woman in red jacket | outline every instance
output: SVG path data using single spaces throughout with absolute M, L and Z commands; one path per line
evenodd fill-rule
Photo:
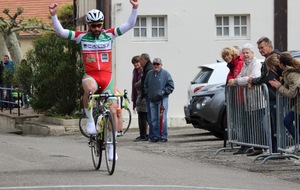
M 242 68 L 244 63 L 243 60 L 243 55 L 241 54 L 239 54 L 239 52 L 236 48 L 229 46 L 228 47 L 224 47 L 222 50 L 221 55 L 224 61 L 227 62 L 227 66 L 229 69 L 229 74 L 228 72 L 226 83 L 231 79 L 235 79 L 238 75 L 240 72 Z
M 244 61 L 242 53 L 241 55 L 237 48 L 229 46 L 228 47 L 224 47 L 221 52 L 221 55 L 224 61 L 227 62 L 227 67 L 229 68 L 229 72 L 227 76 L 226 83 L 227 86 L 229 80 L 231 79 L 235 79 L 239 74 L 241 71 L 244 64 Z M 247 152 L 250 147 L 242 146 L 241 146 L 239 150 L 236 152 L 233 153 L 236 154 L 243 154 L 247 153 Z M 244 93 L 240 90 L 244 90 L 242 88 L 240 89 L 238 89 L 238 94 L 241 94 Z M 239 102 L 243 102 L 243 98 L 240 98 Z M 232 112 L 238 112 L 237 110 L 233 109 Z M 231 97 L 234 99 L 237 97 Z M 235 114 L 238 115 L 238 113 Z

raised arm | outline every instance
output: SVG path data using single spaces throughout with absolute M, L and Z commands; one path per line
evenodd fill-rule
M 138 0 L 130 0 L 130 2 L 132 5 L 132 11 L 127 22 L 123 24 L 119 27 L 118 27 L 120 31 L 121 32 L 117 34 L 120 35 L 121 35 L 125 33 L 134 27 L 136 22 L 137 16 L 137 9 L 139 4 Z
M 58 9 L 58 4 L 56 3 L 54 3 L 49 6 L 49 11 L 51 15 L 52 23 L 53 21 L 54 28 L 57 34 L 64 38 L 68 38 L 69 34 L 70 31 L 68 29 L 64 29 L 58 19 L 56 13 Z

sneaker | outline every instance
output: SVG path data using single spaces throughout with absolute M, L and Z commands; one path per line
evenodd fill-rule
M 88 121 L 86 124 L 86 128 L 87 132 L 89 135 L 93 135 L 97 134 L 97 132 L 95 128 L 95 124 L 94 121 Z
M 155 139 L 149 139 L 149 142 L 154 142 L 155 143 L 159 141 L 160 140 L 153 138 Z
M 294 160 L 294 165 L 299 165 L 300 167 L 300 160 L 296 160 L 295 162 Z
M 249 152 L 251 148 L 245 146 L 241 146 L 239 150 L 233 153 L 233 155 L 241 154 L 245 154 Z
M 285 153 L 291 153 L 291 154 L 296 152 L 300 150 L 297 149 L 299 148 L 295 146 L 291 146 L 283 151 L 287 152 Z
M 247 156 L 256 156 L 262 154 L 263 154 L 263 150 L 261 149 L 256 149 L 258 150 L 253 150 L 252 152 L 247 154 Z
M 117 137 L 119 137 L 123 136 L 123 132 L 122 131 L 118 131 L 120 132 L 117 132 Z
M 108 157 L 109 161 L 112 161 L 113 159 L 113 149 L 111 145 L 108 149 Z M 118 160 L 118 156 L 116 151 L 115 154 L 115 160 Z
M 149 138 L 145 137 L 144 138 L 140 136 L 138 137 L 133 141 L 135 142 L 144 141 L 148 141 L 148 139 Z

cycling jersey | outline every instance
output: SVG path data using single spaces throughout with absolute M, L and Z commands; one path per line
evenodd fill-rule
M 102 30 L 99 36 L 95 36 L 92 32 L 88 31 L 83 32 L 81 31 L 74 31 L 63 28 L 58 20 L 56 15 L 51 17 L 54 25 L 55 30 L 59 35 L 63 37 L 71 40 L 75 40 L 80 46 L 85 71 L 85 75 L 87 75 L 93 78 L 101 88 L 101 92 L 109 90 L 112 94 L 114 91 L 114 79 L 112 75 L 112 45 L 113 41 L 116 37 L 120 36 L 128 31 L 134 27 L 136 21 L 137 13 L 137 9 L 132 9 L 131 14 L 127 22 L 119 27 L 115 28 L 111 28 L 107 30 Z

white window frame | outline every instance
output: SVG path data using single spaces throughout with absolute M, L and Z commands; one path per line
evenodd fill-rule
M 152 15 L 150 16 L 138 16 L 136 24 L 134 28 L 133 29 L 133 39 L 139 41 L 139 40 L 144 41 L 144 40 L 151 41 L 166 41 L 167 39 L 167 16 L 165 15 Z M 158 32 L 159 35 L 159 30 L 163 30 L 163 36 L 153 36 L 153 29 L 156 29 Z M 158 26 L 153 26 L 152 23 L 152 19 L 154 18 L 158 19 Z M 163 25 L 159 25 L 159 19 L 163 19 Z M 146 30 L 142 32 L 146 32 L 146 36 L 141 36 L 142 30 Z M 145 19 L 145 21 L 142 27 L 142 20 L 140 19 Z M 139 32 L 139 36 L 136 35 L 137 29 Z
M 250 15 L 248 14 L 243 14 L 239 15 L 215 15 L 215 35 L 217 39 L 238 39 L 236 40 L 245 39 L 250 39 Z M 235 17 L 239 17 L 240 19 L 239 18 L 240 23 L 236 24 L 234 21 Z M 217 18 L 222 18 L 222 24 L 220 25 L 218 25 L 217 20 Z M 241 17 L 246 17 L 246 23 L 241 23 Z M 247 35 L 241 35 L 242 31 L 241 32 L 242 28 L 245 28 L 246 34 Z M 228 18 L 228 25 L 225 25 L 224 22 L 224 18 Z M 226 35 L 224 33 L 225 28 L 227 28 L 229 33 L 230 34 Z M 235 33 L 235 29 L 238 29 L 240 33 L 240 35 L 236 35 Z M 222 33 L 220 36 L 217 31 L 219 29 L 221 29 Z

